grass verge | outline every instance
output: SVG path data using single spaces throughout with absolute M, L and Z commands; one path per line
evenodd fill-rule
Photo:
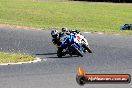
M 0 63 L 13 63 L 22 62 L 33 61 L 34 59 L 32 56 L 28 55 L 16 54 L 12 53 L 8 53 L 0 52 Z
M 125 24 L 126 23 L 132 23 L 132 19 L 131 21 L 132 15 L 132 4 L 120 3 L 98 3 L 84 2 L 68 1 L 58 2 L 53 0 L 47 1 L 49 0 L 0 0 L 0 24 L 9 24 L 23 26 L 28 26 L 42 28 L 49 29 L 53 27 L 59 28 L 60 29 L 62 27 L 67 27 L 73 29 L 79 29 L 82 31 L 101 32 L 121 33 L 132 34 L 132 31 L 123 31 L 119 30 L 121 25 Z

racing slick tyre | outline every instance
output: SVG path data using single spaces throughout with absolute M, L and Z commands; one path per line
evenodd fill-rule
M 83 55 L 78 49 L 73 46 L 71 46 L 71 48 L 73 51 L 74 52 L 78 53 L 76 54 L 78 55 L 82 57 L 83 57 Z
M 84 44 L 81 46 L 88 51 L 90 53 L 92 53 L 91 49 L 86 45 Z

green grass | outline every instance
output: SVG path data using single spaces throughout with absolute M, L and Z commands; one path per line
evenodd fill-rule
M 33 61 L 34 59 L 32 56 L 28 55 L 17 54 L 9 53 L 0 52 L 0 63 L 13 63 L 22 62 Z
M 67 1 L 59 2 L 52 0 L 49 1 L 49 2 L 45 0 L 0 0 L 0 23 L 3 24 L 10 24 L 22 26 L 30 26 L 34 27 L 50 29 L 50 28 L 54 27 L 58 28 L 65 27 L 73 29 L 79 29 L 84 31 L 101 32 L 115 32 L 132 34 L 132 31 L 120 31 L 120 26 L 126 23 L 132 23 L 132 4 L 128 4 L 124 3 L 125 4 L 109 3 L 99 3 L 81 2 Z

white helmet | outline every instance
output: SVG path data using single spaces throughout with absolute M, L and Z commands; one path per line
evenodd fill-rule
M 59 35 L 59 33 L 54 27 L 51 31 L 51 35 L 53 38 L 57 38 Z

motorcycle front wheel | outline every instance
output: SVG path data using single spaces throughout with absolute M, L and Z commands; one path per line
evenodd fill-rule
M 82 57 L 83 57 L 83 54 L 76 48 L 74 47 L 76 46 L 72 46 L 69 48 L 71 48 L 73 52 L 78 53 L 76 54 Z
M 92 50 L 85 44 L 83 44 L 82 47 L 88 51 L 90 53 L 92 53 Z

